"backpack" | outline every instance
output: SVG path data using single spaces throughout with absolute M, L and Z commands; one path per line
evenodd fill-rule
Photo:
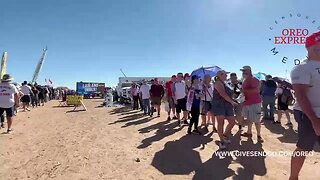
M 287 89 L 283 89 L 283 93 L 281 98 L 281 102 L 289 105 L 293 105 L 294 103 L 294 99 L 292 93 L 289 89 L 285 88 Z

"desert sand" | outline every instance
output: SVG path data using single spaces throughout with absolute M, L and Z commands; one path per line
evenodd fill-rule
M 141 111 L 132 111 L 127 107 L 106 108 L 101 106 L 101 99 L 85 100 L 88 111 L 70 112 L 73 107 L 58 107 L 58 101 L 51 101 L 44 107 L 34 109 L 30 112 L 20 112 L 14 120 L 14 133 L 9 135 L 3 133 L 5 129 L 0 130 L 0 180 L 19 179 L 58 179 L 67 180 L 88 179 L 143 180 L 147 179 L 184 180 L 188 179 L 207 180 L 233 179 L 238 180 L 265 179 L 271 180 L 288 179 L 290 168 L 290 156 L 272 157 L 219 157 L 214 154 L 218 149 L 217 143 L 218 135 L 212 132 L 212 127 L 203 135 L 186 135 L 187 127 L 179 128 L 176 121 L 166 121 L 167 115 L 163 110 L 160 118 L 152 118 L 143 116 Z M 297 137 L 295 122 L 293 128 L 276 125 L 266 121 L 262 128 L 262 134 L 265 140 L 263 144 L 257 143 L 255 136 L 251 140 L 239 136 L 238 127 L 234 128 L 233 133 L 232 144 L 228 147 L 228 151 L 245 151 L 249 150 L 262 151 L 294 151 Z M 307 158 L 301 173 L 301 180 L 320 179 L 320 152 L 318 146 L 313 156 Z M 282 119 L 284 125 L 286 120 Z

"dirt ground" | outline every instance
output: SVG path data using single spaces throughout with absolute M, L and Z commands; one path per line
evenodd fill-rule
M 290 157 L 238 157 L 234 156 L 220 157 L 213 153 L 219 150 L 217 144 L 218 136 L 212 133 L 212 127 L 203 135 L 186 135 L 187 128 L 179 128 L 176 121 L 166 121 L 166 115 L 163 111 L 160 118 L 144 117 L 140 111 L 132 111 L 126 107 L 110 108 L 100 107 L 102 100 L 84 100 L 89 111 L 69 112 L 74 108 L 68 107 L 57 107 L 59 103 L 51 100 L 45 107 L 34 109 L 30 112 L 21 112 L 14 120 L 14 133 L 9 135 L 4 134 L 5 129 L 0 130 L 0 180 L 19 179 L 89 179 L 109 179 L 126 180 L 153 179 L 178 180 L 182 179 L 207 180 L 233 179 L 238 180 L 265 179 L 271 180 L 288 179 L 290 167 Z M 257 142 L 255 137 L 251 140 L 239 136 L 238 127 L 234 128 L 233 133 L 232 144 L 228 147 L 228 151 L 276 151 L 294 151 L 297 137 L 295 122 L 293 128 L 275 125 L 270 122 L 264 122 L 262 133 L 265 141 L 262 145 Z M 319 147 L 313 155 L 307 158 L 301 174 L 301 179 L 319 179 L 320 175 L 319 169 L 320 158 Z

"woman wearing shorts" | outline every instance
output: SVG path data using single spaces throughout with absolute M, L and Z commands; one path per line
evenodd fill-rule
M 225 149 L 227 144 L 231 143 L 231 142 L 228 137 L 229 133 L 230 134 L 233 127 L 235 125 L 234 108 L 237 104 L 237 103 L 232 100 L 233 91 L 225 84 L 227 77 L 228 72 L 222 70 L 217 73 L 217 75 L 215 78 L 215 82 L 212 100 L 212 110 L 216 117 L 218 125 L 218 134 L 220 139 L 219 148 L 221 149 Z M 224 129 L 224 122 L 225 118 L 229 122 L 225 130 Z
M 203 96 L 201 98 L 201 103 L 200 105 L 202 122 L 201 125 L 202 127 L 203 125 L 208 132 L 208 127 L 211 119 L 212 124 L 213 128 L 213 132 L 217 132 L 215 125 L 215 117 L 213 113 L 212 112 L 212 103 L 211 105 L 212 99 L 212 95 L 214 88 L 212 83 L 211 85 L 211 81 L 212 77 L 208 74 L 204 76 L 204 80 L 202 83 L 202 92 Z

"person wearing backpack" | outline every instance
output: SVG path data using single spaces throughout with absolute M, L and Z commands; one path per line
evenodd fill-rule
M 289 89 L 283 85 L 279 84 L 277 89 L 275 93 L 276 93 L 277 98 L 278 112 L 278 120 L 274 121 L 275 124 L 281 124 L 282 113 L 283 114 L 284 112 L 287 118 L 287 126 L 292 126 L 291 120 L 290 117 L 289 106 L 289 102 L 292 97 L 292 93 L 291 93 L 290 89 Z

